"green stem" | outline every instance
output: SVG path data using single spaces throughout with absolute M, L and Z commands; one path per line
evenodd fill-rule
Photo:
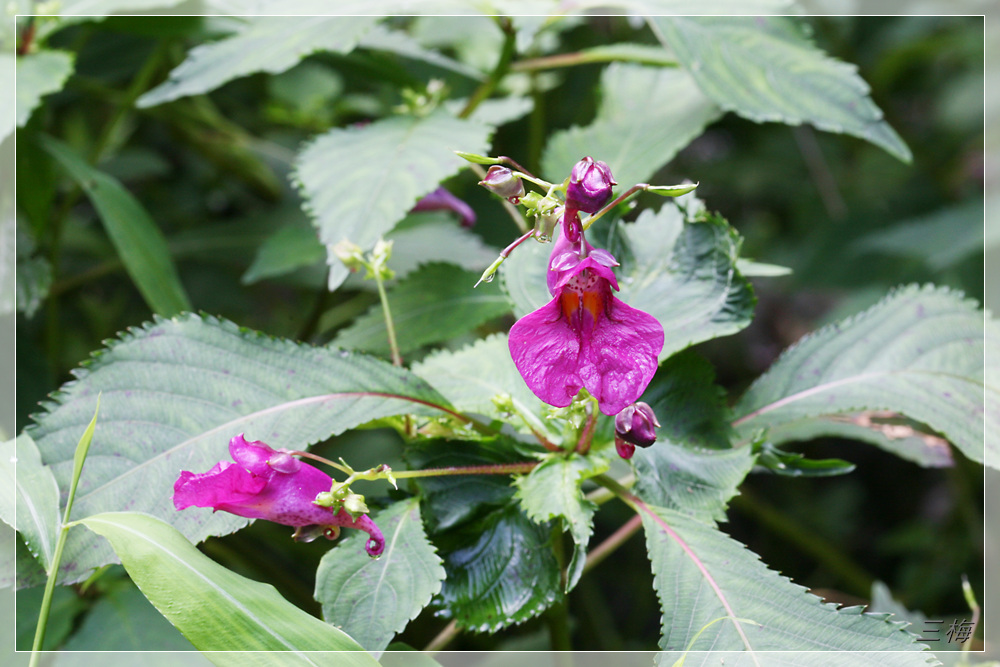
M 47 627 L 47 623 L 51 608 L 53 594 L 58 577 L 59 569 L 68 531 L 76 523 L 69 520 L 80 476 L 93 436 L 100 404 L 100 395 L 99 393 L 94 415 L 80 439 L 75 450 L 73 472 L 61 526 L 52 559 L 47 572 L 47 580 L 42 600 L 29 663 L 29 667 L 38 667 Z
M 441 650 L 456 637 L 459 631 L 456 621 L 452 620 L 440 633 L 425 646 L 423 652 L 433 654 Z
M 638 531 L 642 524 L 640 515 L 636 514 L 610 536 L 587 554 L 586 561 L 583 570 L 584 574 L 595 567 L 623 544 Z
M 587 220 L 582 223 L 583 230 L 587 230 L 594 222 L 628 198 L 637 192 L 646 190 L 650 184 L 642 183 L 644 184 L 637 184 L 633 186 L 599 211 L 593 215 L 589 216 Z
M 393 322 L 386 292 L 384 285 L 384 280 L 380 270 L 374 270 L 374 276 L 385 320 L 393 364 L 400 368 L 403 364 L 402 358 L 400 354 Z
M 479 105 L 483 101 L 489 97 L 498 85 L 500 80 L 507 74 L 514 55 L 516 43 L 516 32 L 507 17 L 499 17 L 498 23 L 505 36 L 500 56 L 495 67 L 487 79 L 474 92 L 464 107 L 458 115 L 461 118 L 467 118 Z

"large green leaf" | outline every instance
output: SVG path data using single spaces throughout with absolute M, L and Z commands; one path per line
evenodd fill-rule
M 440 559 L 425 535 L 417 499 L 409 499 L 398 502 L 373 517 L 386 537 L 386 548 L 378 559 L 372 559 L 364 552 L 363 545 L 367 536 L 359 533 L 348 538 L 324 556 L 317 571 L 315 597 L 322 604 L 324 620 L 342 629 L 369 651 L 378 652 L 384 650 L 395 635 L 428 604 L 433 596 L 439 592 L 445 575 Z
M 605 472 L 608 467 L 607 463 L 594 457 L 582 457 L 574 454 L 568 458 L 560 456 L 551 458 L 515 480 L 516 496 L 528 517 L 541 524 L 561 516 L 577 547 L 568 566 L 567 590 L 575 585 L 582 573 L 586 555 L 586 548 L 593 530 L 593 516 L 598 506 L 585 498 L 581 490 L 581 484 L 586 479 Z
M 103 392 L 100 421 L 84 468 L 74 508 L 74 518 L 119 509 L 147 512 L 171 523 L 193 541 L 234 531 L 247 520 L 225 513 L 193 508 L 177 513 L 171 503 L 172 487 L 181 470 L 203 472 L 228 457 L 227 444 L 239 432 L 275 447 L 301 450 L 318 441 L 368 421 L 400 413 L 440 414 L 448 403 L 417 376 L 373 358 L 345 351 L 313 347 L 270 337 L 212 318 L 187 315 L 168 320 L 161 319 L 129 332 L 102 352 L 49 402 L 29 431 L 64 490 L 67 485 L 77 438 L 90 419 L 97 392 Z M 82 531 L 72 531 L 64 555 L 62 577 L 77 581 L 91 569 L 113 560 L 107 546 Z
M 17 127 L 23 127 L 28 121 L 32 113 L 44 96 L 61 90 L 65 81 L 73 71 L 74 55 L 66 51 L 44 50 L 17 57 L 16 116 Z
M 438 536 L 434 539 L 444 558 L 447 576 L 439 598 L 444 607 L 443 616 L 453 618 L 460 627 L 481 632 L 491 632 L 530 619 L 548 608 L 561 594 L 559 567 L 550 544 L 551 526 L 536 524 L 523 513 L 518 503 L 513 502 L 491 512 L 479 520 Z
M 89 197 L 126 270 L 152 311 L 158 314 L 168 316 L 192 308 L 173 263 L 165 237 L 142 205 L 114 178 L 92 167 L 65 145 L 50 137 L 44 137 L 41 144 L 62 166 Z
M 906 163 L 912 158 L 909 148 L 883 118 L 882 112 L 869 97 L 869 87 L 858 74 L 856 66 L 833 59 L 814 46 L 794 20 L 788 17 L 680 17 L 656 16 L 648 20 L 662 43 L 671 48 L 705 94 L 722 108 L 758 122 L 776 121 L 794 125 L 809 123 L 822 130 L 850 134 L 870 141 Z
M 204 651 L 291 651 L 299 665 L 377 665 L 376 661 L 345 633 L 300 610 L 282 598 L 272 586 L 242 577 L 216 563 L 200 552 L 179 532 L 164 522 L 148 515 L 130 512 L 109 512 L 88 517 L 82 521 L 91 530 L 108 539 L 134 582 L 159 611 L 198 649 Z M 312 654 L 311 651 L 342 651 L 335 655 Z
M 896 290 L 870 309 L 844 321 L 826 327 L 806 337 L 789 349 L 752 385 L 734 408 L 735 424 L 745 438 L 755 430 L 820 416 L 866 410 L 888 410 L 904 415 L 939 432 L 973 460 L 984 462 L 984 430 L 988 421 L 991 430 L 1000 428 L 1000 410 L 985 408 L 1000 403 L 1000 389 L 984 385 L 985 330 L 983 313 L 959 294 L 944 288 L 910 286 Z
M 429 382 L 460 410 L 482 414 L 498 419 L 505 416 L 492 400 L 494 396 L 508 394 L 517 410 L 526 415 L 540 415 L 547 409 L 546 405 L 532 393 L 515 367 L 511 358 L 505 334 L 495 334 L 454 352 L 445 350 L 431 354 L 413 366 L 413 372 Z M 513 424 L 520 429 L 523 425 L 518 420 Z
M 660 356 L 661 361 L 692 344 L 737 332 L 749 324 L 752 317 L 755 298 L 750 284 L 735 267 L 741 239 L 723 218 L 713 214 L 698 213 L 694 221 L 688 221 L 678 208 L 668 203 L 658 212 L 646 209 L 634 223 L 618 223 L 630 256 L 618 257 L 622 264 L 616 271 L 621 289 L 617 296 L 625 302 L 656 317 L 665 330 L 665 344 Z M 513 303 L 515 314 L 520 316 L 540 307 L 552 298 L 546 287 L 545 274 L 551 246 L 532 243 L 519 248 L 502 267 L 504 287 Z
M 737 489 L 751 469 L 756 459 L 748 447 L 724 450 L 707 450 L 680 446 L 669 441 L 655 444 L 647 449 L 637 450 L 633 458 L 636 470 L 636 494 L 648 503 L 672 509 L 706 523 L 726 521 L 725 511 L 728 501 L 737 493 Z
M 648 67 L 617 63 L 606 67 L 601 77 L 602 100 L 594 121 L 589 126 L 572 128 L 554 134 L 546 148 L 542 163 L 544 175 L 550 180 L 558 182 L 568 177 L 573 165 L 582 158 L 589 155 L 608 164 L 621 190 L 649 179 L 722 113 L 720 109 L 700 91 L 689 73 L 681 69 Z
M 473 289 L 481 272 L 466 271 L 453 264 L 434 263 L 423 266 L 389 291 L 388 298 L 400 352 L 405 354 L 427 344 L 438 342 L 468 332 L 486 321 L 502 315 L 509 311 L 508 301 L 496 285 L 486 284 Z M 389 349 L 385 318 L 381 304 L 377 304 L 338 334 L 333 343 L 345 348 L 388 354 Z
M 826 603 L 767 567 L 748 549 L 712 526 L 670 509 L 643 505 L 640 509 L 654 575 L 654 584 L 663 610 L 661 648 L 666 650 L 767 651 L 800 650 L 837 651 L 897 651 L 922 649 L 914 637 L 901 629 L 904 624 L 887 620 L 887 615 L 862 614 L 863 607 L 839 608 L 834 604 Z
M 14 440 L 0 444 L 0 483 L 6 490 L 0 508 L 0 518 L 14 526 L 21 535 L 32 554 L 46 570 L 50 567 L 61 523 L 59 511 L 59 490 L 51 469 L 43 465 L 38 449 L 30 436 L 23 434 Z
M 444 179 L 458 171 L 465 163 L 452 152 L 456 149 L 485 154 L 492 128 L 474 121 L 454 118 L 441 110 L 420 117 L 400 116 L 383 119 L 362 127 L 336 128 L 319 137 L 302 150 L 297 159 L 296 176 L 322 242 L 329 246 L 346 239 L 367 250 L 405 216 L 419 198 L 430 192 Z M 331 266 L 328 288 L 334 289 L 342 283 L 349 272 L 331 252 L 328 261 Z
M 209 92 L 231 80 L 257 72 L 280 73 L 292 67 L 304 57 L 321 50 L 343 53 L 350 52 L 378 18 L 374 16 L 347 16 L 307 17 L 270 16 L 249 18 L 246 27 L 237 34 L 214 43 L 200 45 L 191 50 L 184 62 L 171 72 L 168 80 L 141 96 L 135 104 L 141 108 L 153 106 L 182 97 Z

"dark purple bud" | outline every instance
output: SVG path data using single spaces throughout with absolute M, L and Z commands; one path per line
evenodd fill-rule
M 616 441 L 621 440 L 639 447 L 649 447 L 656 439 L 655 427 L 660 426 L 653 411 L 649 405 L 643 402 L 637 402 L 628 406 L 618 413 L 615 419 Z
M 617 184 L 614 180 L 608 165 L 601 161 L 595 161 L 589 156 L 579 161 L 572 169 L 566 193 L 566 204 L 568 208 L 573 208 L 586 213 L 595 213 L 601 209 L 611 196 L 612 187 Z
M 476 220 L 475 214 L 466 202 L 456 197 L 443 187 L 438 187 L 437 189 L 420 199 L 412 209 L 413 212 L 440 210 L 452 210 L 461 217 L 463 227 L 472 227 Z
M 521 179 L 515 176 L 513 172 L 508 168 L 498 165 L 494 165 L 489 168 L 485 177 L 479 184 L 494 193 L 515 203 L 526 193 Z

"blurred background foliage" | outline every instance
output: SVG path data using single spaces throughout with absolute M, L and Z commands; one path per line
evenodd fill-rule
M 182 62 L 189 48 L 232 32 L 234 18 L 178 17 L 116 17 L 64 25 L 47 37 L 47 47 L 75 53 L 75 67 L 63 90 L 48 96 L 17 135 L 18 328 L 17 429 L 102 341 L 151 318 L 149 307 L 131 281 L 88 201 L 35 139 L 42 133 L 57 137 L 135 193 L 164 234 L 193 307 L 275 335 L 323 344 L 377 300 L 370 288 L 351 280 L 332 294 L 325 289 L 325 252 L 309 235 L 312 228 L 289 176 L 302 143 L 324 130 L 379 118 L 404 101 L 401 92 L 440 78 L 454 97 L 469 95 L 478 83 L 468 72 L 492 68 L 503 37 L 489 17 L 391 18 L 419 44 L 454 58 L 442 65 L 363 46 L 348 55 L 316 53 L 282 74 L 256 74 L 229 82 L 213 92 L 142 109 L 133 103 Z M 884 115 L 913 151 L 908 165 L 863 140 L 802 127 L 756 123 L 728 114 L 703 132 L 650 182 L 699 181 L 698 194 L 744 235 L 743 256 L 792 268 L 790 276 L 754 278 L 759 301 L 755 322 L 740 334 L 698 346 L 731 396 L 736 396 L 785 348 L 814 327 L 870 305 L 896 284 L 934 282 L 983 300 L 983 19 L 979 17 L 828 17 L 804 19 L 819 46 L 835 57 L 857 65 Z M 802 479 L 751 474 L 734 500 L 724 528 L 775 569 L 834 601 L 868 602 L 875 581 L 883 581 L 901 603 L 934 619 L 968 616 L 959 581 L 963 573 L 982 591 L 983 470 L 954 452 L 954 466 L 925 468 L 857 441 L 822 439 L 797 448 L 815 458 L 843 458 L 858 465 L 850 476 Z M 645 553 L 636 536 L 573 591 L 574 646 L 581 650 L 652 649 L 659 633 L 659 610 Z M 546 137 L 558 129 L 589 122 L 598 106 L 600 63 L 510 76 L 508 86 L 526 92 L 535 76 L 534 111 L 500 128 L 491 153 L 512 156 L 536 171 Z M 312 577 L 323 550 L 287 541 L 284 527 L 259 522 L 239 534 L 206 542 L 203 550 L 238 572 L 275 583 L 286 597 L 313 613 Z M 623 17 L 567 18 L 539 37 L 540 48 L 566 52 L 623 41 L 656 43 L 646 26 Z M 445 184 L 479 216 L 474 231 L 485 245 L 502 248 L 518 230 L 468 169 Z M 360 431 L 337 438 L 334 456 L 344 456 L 358 469 L 398 457 L 395 435 L 387 431 Z M 462 635 L 449 649 L 546 648 L 547 635 L 538 619 L 496 635 Z M 596 516 L 595 545 L 630 518 L 626 507 L 609 505 Z M 399 639 L 423 647 L 444 624 L 426 612 Z M 112 598 L 91 590 L 62 605 L 70 628 L 82 609 Z M 508 328 L 512 319 L 500 318 L 480 327 L 479 334 Z

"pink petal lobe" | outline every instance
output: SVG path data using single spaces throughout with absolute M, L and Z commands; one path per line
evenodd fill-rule
M 664 332 L 657 319 L 644 312 L 631 307 L 612 296 L 605 316 L 599 319 L 590 337 L 584 339 L 580 357 L 579 375 L 588 391 L 598 400 L 601 411 L 607 415 L 613 416 L 638 399 L 655 374 L 658 364 L 658 356 L 664 344 Z
M 528 386 L 542 401 L 557 407 L 567 407 L 584 385 L 577 371 L 580 343 L 578 336 L 561 316 L 560 298 L 556 297 L 546 305 L 518 320 L 511 328 L 508 342 L 511 355 L 516 367 Z

